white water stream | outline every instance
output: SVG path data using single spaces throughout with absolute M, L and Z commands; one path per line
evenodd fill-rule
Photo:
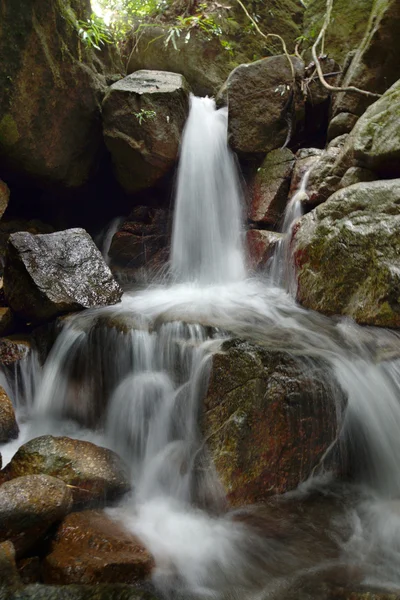
M 356 580 L 380 585 L 400 586 L 400 360 L 395 356 L 400 342 L 395 332 L 357 327 L 347 320 L 332 320 L 299 307 L 285 288 L 294 289 L 285 273 L 290 272 L 290 244 L 281 244 L 272 269 L 274 278 L 248 279 L 243 244 L 241 194 L 234 162 L 226 143 L 226 110 L 216 111 L 212 100 L 193 98 L 181 152 L 174 226 L 171 273 L 173 281 L 124 295 L 121 305 L 83 312 L 68 319 L 51 352 L 41 373 L 38 364 L 23 365 L 17 378 L 8 372 L 6 386 L 17 401 L 18 409 L 30 415 L 17 444 L 42 433 L 71 435 L 113 447 L 130 464 L 134 489 L 133 496 L 111 512 L 142 539 L 156 559 L 155 584 L 165 595 L 284 597 L 306 575 L 344 565 L 348 571 L 354 564 L 361 573 Z M 210 462 L 198 426 L 212 354 L 229 334 L 285 351 L 302 360 L 325 359 L 331 368 L 326 381 L 335 378 L 347 395 L 346 412 L 337 411 L 343 441 L 349 451 L 356 484 L 333 484 L 317 478 L 289 496 L 288 514 L 318 490 L 322 500 L 341 505 L 331 517 L 304 513 L 293 522 L 290 540 L 245 523 L 250 511 L 227 511 L 223 491 Z M 285 230 L 290 237 L 294 218 L 300 217 L 301 194 L 306 193 L 306 179 L 288 207 Z M 17 447 L 15 443 L 2 449 L 3 458 L 10 457 Z M 390 360 L 379 361 L 377 355 L 385 350 L 393 352 Z

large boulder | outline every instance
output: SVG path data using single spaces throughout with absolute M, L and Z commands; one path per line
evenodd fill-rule
M 390 86 L 400 78 L 400 68 L 398 58 L 400 47 L 400 3 L 396 0 L 382 0 L 373 4 L 365 34 L 340 84 L 344 87 L 351 85 L 372 92 L 380 94 L 385 92 Z M 333 109 L 335 114 L 342 112 L 349 112 L 360 116 L 370 104 L 374 102 L 374 98 L 359 94 L 346 92 L 337 94 Z M 354 2 L 346 4 L 351 7 Z M 365 21 L 359 21 L 364 25 Z
M 41 536 L 56 522 L 62 520 L 72 507 L 72 498 L 71 491 L 63 481 L 47 475 L 29 475 L 7 481 L 0 486 L 0 541 L 10 540 L 13 544 L 18 555 L 22 554 L 36 543 Z
M 16 314 L 27 321 L 35 322 L 48 320 L 59 314 L 87 308 L 103 306 L 117 303 L 122 295 L 122 291 L 114 279 L 92 239 L 84 229 L 71 229 L 50 234 L 36 235 L 25 232 L 13 233 L 9 239 L 4 276 L 4 287 L 5 295 L 10 306 Z
M 22 174 L 41 185 L 57 185 L 76 187 L 86 182 L 97 166 L 99 155 L 103 147 L 101 129 L 101 100 L 105 90 L 105 80 L 93 69 L 92 50 L 83 44 L 78 33 L 78 19 L 85 20 L 90 17 L 90 3 L 65 0 L 61 2 L 26 0 L 20 2 L 5 0 L 2 4 L 0 39 L 0 54 L 2 58 L 0 68 L 0 156 L 3 167 L 17 175 Z
M 19 429 L 16 419 L 13 405 L 4 389 L 0 386 L 0 444 L 8 442 L 18 437 Z
M 189 87 L 183 76 L 172 72 L 142 70 L 128 76 L 112 85 L 103 101 L 103 117 L 104 137 L 112 158 L 117 179 L 126 192 L 133 192 L 153 186 L 164 176 L 170 172 L 177 159 L 181 134 L 189 111 Z
M 250 21 L 238 3 L 234 2 L 227 6 L 218 3 L 217 8 L 214 3 L 208 0 L 201 5 L 210 5 L 204 13 L 198 6 L 195 16 L 187 18 L 181 29 L 172 15 L 165 21 L 139 27 L 133 34 L 131 42 L 133 48 L 129 57 L 127 69 L 129 73 L 142 69 L 153 69 L 171 71 L 183 74 L 197 96 L 215 96 L 231 71 L 238 65 L 256 60 L 282 51 L 279 43 L 274 37 L 267 40 L 255 33 Z M 299 0 L 269 0 L 268 4 L 258 2 L 256 8 L 251 0 L 243 0 L 250 14 L 255 14 L 259 25 L 264 33 L 273 33 L 281 35 L 290 51 L 294 50 L 295 41 L 301 34 L 301 26 L 304 9 Z M 173 29 L 179 33 L 170 33 Z
M 323 204 L 302 218 L 296 227 L 293 242 L 294 259 L 298 280 L 298 300 L 306 307 L 331 315 L 346 315 L 363 324 L 391 327 L 400 327 L 400 179 L 356 184 L 338 191 Z
M 292 152 L 288 149 L 282 149 L 280 150 L 275 150 L 269 153 L 257 171 L 252 187 L 252 195 L 249 213 L 249 219 L 258 224 L 277 226 L 283 215 L 286 206 L 292 172 L 295 162 L 295 158 Z
M 285 492 L 295 488 L 310 475 L 337 436 L 337 422 L 336 403 L 342 400 L 342 393 L 329 376 L 329 367 L 324 361 L 307 359 L 302 360 L 287 353 L 271 350 L 237 341 L 224 342 L 220 351 L 213 355 L 209 386 L 205 402 L 204 431 L 213 461 L 230 501 L 235 505 L 248 504 L 261 501 L 268 496 Z
M 46 558 L 42 569 L 44 582 L 55 584 L 68 584 L 81 583 L 86 584 L 113 583 L 135 583 L 148 577 L 154 565 L 152 558 L 137 538 L 127 532 L 116 522 L 101 511 L 85 511 L 78 513 L 74 513 L 67 516 L 58 529 L 51 547 L 51 552 Z
M 9 480 L 26 475 L 41 474 L 50 475 L 60 479 L 71 487 L 74 506 L 90 506 L 96 504 L 101 504 L 119 497 L 130 489 L 130 485 L 125 466 L 117 455 L 110 450 L 98 446 L 89 442 L 77 440 L 66 437 L 55 437 L 47 435 L 32 440 L 21 446 L 3 472 Z
M 284 54 L 260 60 L 253 63 L 240 65 L 230 75 L 227 81 L 227 90 L 229 110 L 229 120 L 228 125 L 229 141 L 232 149 L 241 156 L 249 157 L 260 155 L 282 147 L 295 130 L 297 122 L 304 116 L 304 99 L 300 89 L 300 83 L 304 75 L 304 63 L 296 57 L 290 57 L 295 76 L 294 80 L 288 58 Z

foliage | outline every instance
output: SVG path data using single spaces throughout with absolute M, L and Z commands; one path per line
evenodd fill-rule
M 114 42 L 109 29 L 102 19 L 93 13 L 87 21 L 78 21 L 78 26 L 79 28 L 78 32 L 83 42 L 88 46 L 99 50 L 106 44 Z
M 172 0 L 97 0 L 97 3 L 107 16 L 110 21 L 110 26 L 115 37 L 120 39 L 132 28 L 134 24 L 147 18 L 163 12 L 170 4 Z
M 133 113 L 134 115 L 137 119 L 139 123 L 139 125 L 142 125 L 142 123 L 148 120 L 154 119 L 156 116 L 156 112 L 152 110 L 148 110 L 142 109 L 138 112 Z

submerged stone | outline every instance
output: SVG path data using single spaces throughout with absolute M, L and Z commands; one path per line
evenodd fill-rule
M 66 437 L 55 437 L 47 435 L 32 440 L 21 446 L 4 471 L 9 480 L 25 475 L 40 474 L 50 475 L 60 479 L 70 486 L 74 505 L 80 507 L 104 504 L 118 498 L 131 489 L 125 466 L 119 456 L 110 450 L 98 446 L 92 443 L 73 439 Z
M 355 184 L 338 191 L 319 207 L 302 218 L 296 227 L 293 242 L 293 250 L 298 279 L 297 299 L 305 306 L 328 315 L 344 315 L 354 318 L 358 323 L 388 327 L 400 327 L 400 179 Z
M 189 111 L 189 86 L 182 75 L 169 72 L 142 70 L 129 75 L 111 86 L 103 102 L 103 125 L 106 144 L 111 154 L 117 180 L 127 192 L 133 192 L 153 186 L 164 176 L 170 172 L 177 159 L 181 134 Z
M 9 239 L 4 276 L 4 288 L 7 301 L 16 314 L 27 321 L 35 322 L 48 320 L 60 314 L 86 308 L 104 306 L 119 302 L 122 292 L 89 234 L 84 229 L 70 229 L 50 234 L 35 235 L 25 232 L 13 233 Z

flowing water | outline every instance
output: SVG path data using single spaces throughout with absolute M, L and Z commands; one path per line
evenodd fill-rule
M 142 539 L 157 560 L 153 580 L 160 593 L 171 596 L 212 597 L 298 598 L 297 590 L 325 577 L 339 583 L 345 578 L 374 585 L 400 587 L 400 379 L 399 338 L 394 332 L 359 327 L 347 320 L 334 320 L 298 307 L 290 293 L 294 288 L 290 257 L 290 238 L 294 222 L 301 214 L 301 201 L 306 192 L 307 175 L 288 206 L 283 229 L 286 237 L 276 252 L 270 275 L 252 279 L 247 272 L 243 240 L 241 191 L 234 161 L 227 145 L 227 110 L 216 110 L 213 100 L 193 98 L 181 149 L 169 280 L 135 292 L 126 293 L 118 306 L 86 311 L 67 318 L 42 370 L 33 354 L 18 367 L 18 373 L 3 373 L 4 382 L 25 421 L 18 443 L 42 433 L 63 434 L 91 440 L 117 450 L 130 467 L 134 492 L 122 505 L 109 511 Z M 284 350 L 303 363 L 323 358 L 330 367 L 325 378 L 333 390 L 338 383 L 348 399 L 345 410 L 337 397 L 337 418 L 342 448 L 350 466 L 353 483 L 335 482 L 334 476 L 321 471 L 284 498 L 269 500 L 264 506 L 230 511 L 198 427 L 212 356 L 229 336 L 242 338 L 273 349 Z M 15 443 L 2 449 L 4 459 L 10 458 L 16 447 Z

